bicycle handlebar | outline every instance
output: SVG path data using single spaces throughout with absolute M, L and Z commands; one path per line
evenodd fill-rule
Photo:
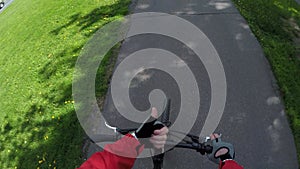
M 209 154 L 212 152 L 212 146 L 208 145 L 206 145 L 203 143 L 195 143 L 197 142 L 187 143 L 181 142 L 177 144 L 176 144 L 171 141 L 167 141 L 165 145 L 168 146 L 174 146 L 171 150 L 175 148 L 185 148 L 195 150 L 203 155 L 206 153 Z M 100 135 L 95 135 L 91 137 L 91 139 L 94 143 L 103 142 L 113 142 L 118 140 L 118 135 L 112 135 L 98 134 Z M 96 141 L 93 141 L 94 140 Z
M 208 154 L 212 153 L 212 146 L 202 143 L 198 143 L 199 137 L 189 134 L 185 135 L 188 137 L 193 141 L 189 142 L 181 142 L 177 144 L 170 142 L 167 141 L 165 145 L 168 146 L 174 146 L 169 151 L 173 149 L 174 148 L 186 148 L 195 150 L 203 155 L 206 153 Z M 118 132 L 114 135 L 106 135 L 102 134 L 91 136 L 91 140 L 95 143 L 100 142 L 106 142 L 115 141 L 120 137 L 118 136 L 124 135 L 130 132 L 138 130 L 133 128 L 131 129 L 119 129 L 117 128 L 114 130 Z M 171 124 L 169 120 L 170 110 L 171 100 L 167 99 L 165 106 L 165 108 L 161 116 L 161 121 L 165 126 L 169 127 Z M 163 164 L 164 152 L 160 153 L 162 154 L 158 154 L 152 157 L 154 165 L 154 169 L 161 169 Z M 181 134 L 180 133 L 181 132 L 177 132 L 177 133 Z M 182 134 L 184 134 L 185 133 L 181 133 Z
M 118 134 L 112 135 L 99 134 L 91 136 L 91 137 L 92 142 L 101 142 L 116 141 L 118 138 Z M 169 99 L 168 98 L 165 104 L 165 108 L 161 116 L 161 122 L 167 126 L 170 124 L 169 119 L 170 108 L 171 100 Z M 138 128 L 125 129 L 121 129 L 117 128 L 116 131 L 120 134 L 124 135 L 133 131 L 136 131 L 137 129 Z
M 90 138 L 93 143 L 104 142 L 113 142 L 118 140 L 118 138 L 117 134 L 113 135 L 97 134 L 98 135 L 94 135 L 90 137 Z
M 209 154 L 213 152 L 212 151 L 213 147 L 209 145 L 206 145 L 202 143 L 196 143 L 192 142 L 194 143 L 179 143 L 176 145 L 175 146 L 175 147 L 180 148 L 186 148 L 196 150 L 197 152 L 201 152 L 199 153 L 203 155 L 205 154 Z M 168 145 L 167 143 L 166 145 Z

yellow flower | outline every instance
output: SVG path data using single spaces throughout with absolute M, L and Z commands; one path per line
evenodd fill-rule
M 48 138 L 48 136 L 44 136 L 44 140 L 47 140 Z M 43 158 L 43 160 L 44 160 L 44 159 Z

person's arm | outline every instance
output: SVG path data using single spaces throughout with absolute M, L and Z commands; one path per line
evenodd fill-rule
M 153 131 L 149 130 L 149 124 L 142 124 L 140 128 L 132 135 L 128 134 L 113 144 L 109 144 L 104 147 L 104 151 L 93 154 L 90 158 L 81 165 L 79 169 L 130 169 L 133 167 L 136 157 L 143 151 L 145 138 L 150 137 L 149 142 L 156 148 L 163 148 L 167 138 L 168 128 L 164 127 Z M 150 115 L 155 119 L 157 119 L 158 114 L 156 109 L 154 107 Z M 148 129 L 146 131 L 143 126 Z M 137 140 L 140 139 L 140 141 Z
M 219 169 L 243 169 L 243 167 L 239 165 L 236 161 L 232 160 L 227 160 L 223 162 L 220 162 Z
M 128 134 L 113 144 L 109 144 L 104 147 L 104 151 L 95 153 L 77 169 L 130 169 L 132 168 L 135 161 L 135 159 L 143 149 L 145 147 L 141 145 L 138 140 L 133 137 L 132 135 Z M 116 155 L 119 154 L 121 155 Z

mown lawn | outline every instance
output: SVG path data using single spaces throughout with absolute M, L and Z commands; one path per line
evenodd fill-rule
M 294 136 L 298 154 L 298 160 L 300 165 L 300 28 L 300 6 L 293 0 L 233 0 L 241 13 L 248 22 L 253 32 L 256 36 L 263 48 L 264 52 L 270 63 L 279 85 L 285 105 L 286 110 Z
M 130 0 L 63 0 L 45 1 L 15 0 L 8 8 L 0 14 L 0 168 L 6 169 L 15 168 L 56 168 L 65 169 L 78 167 L 82 162 L 82 156 L 83 132 L 77 120 L 73 105 L 72 94 L 72 79 L 75 62 L 82 48 L 93 33 L 106 23 L 127 14 Z M 105 93 L 107 86 L 106 82 L 99 82 L 100 93 Z M 111 59 L 106 58 L 107 62 L 103 62 L 100 73 L 105 73 L 105 69 Z

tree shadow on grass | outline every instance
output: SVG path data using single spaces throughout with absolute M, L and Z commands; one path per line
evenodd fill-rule
M 78 27 L 79 27 L 79 31 L 82 31 L 87 29 L 94 25 L 95 23 L 99 23 L 100 21 L 101 25 L 103 25 L 111 21 L 112 21 L 113 17 L 118 16 L 123 16 L 127 14 L 128 12 L 128 7 L 130 3 L 130 0 L 121 0 L 111 5 L 100 6 L 100 7 L 93 10 L 89 13 L 85 15 L 83 15 L 80 13 L 75 14 L 70 17 L 69 22 L 51 31 L 51 34 L 57 35 L 64 29 L 74 25 Z M 90 36 L 96 32 L 98 28 L 96 26 L 96 29 L 94 28 L 86 34 L 86 36 Z
M 16 121 L 20 123 L 16 123 L 8 119 L 4 120 L 5 124 L 4 129 L 0 133 L 6 136 L 3 143 L 7 140 L 7 144 L 0 146 L 1 148 L 8 147 L 10 152 L 6 158 L 7 162 L 4 164 L 5 168 L 25 168 L 23 169 L 32 168 L 76 168 L 83 162 L 81 154 L 83 142 L 83 136 L 84 132 L 78 122 L 76 114 L 70 103 L 65 103 L 57 104 L 57 109 L 63 109 L 61 114 L 55 114 L 53 109 L 49 107 L 41 101 L 31 105 L 22 117 L 16 117 Z M 68 97 L 70 92 L 70 86 L 66 86 L 64 90 L 62 91 L 64 96 Z M 22 113 L 24 112 L 18 112 L 17 114 Z M 15 163 L 9 163 L 11 162 L 17 162 Z
M 8 122 L 1 133 L 2 134 L 8 135 L 7 140 L 15 140 L 11 143 L 16 151 L 10 153 L 8 161 L 17 161 L 16 168 L 61 168 L 65 169 L 78 167 L 83 162 L 82 153 L 82 148 L 84 140 L 84 132 L 79 123 L 77 117 L 72 101 L 72 80 L 68 79 L 64 80 L 58 78 L 70 77 L 73 73 L 77 58 L 84 44 L 76 46 L 67 45 L 61 51 L 53 55 L 51 59 L 46 63 L 42 67 L 39 71 L 38 78 L 39 82 L 47 89 L 38 98 L 38 100 L 32 102 L 31 107 L 24 109 L 22 118 L 26 118 L 19 122 L 17 126 L 13 126 Z M 112 5 L 102 6 L 91 11 L 89 14 L 83 15 L 79 13 L 72 16 L 67 23 L 50 32 L 54 36 L 58 35 L 62 30 L 71 26 L 78 26 L 80 31 L 84 31 L 99 23 L 102 25 L 110 21 L 114 16 L 123 15 L 127 14 L 127 7 L 130 1 L 119 1 Z M 93 31 L 89 31 L 85 36 L 89 37 L 96 31 L 96 27 Z M 37 96 L 32 95 L 28 98 L 28 102 L 34 100 Z M 13 131 L 14 134 L 4 134 Z M 19 139 L 14 138 L 16 135 Z M 24 134 L 26 137 L 22 138 Z
M 74 168 L 79 167 L 83 160 L 81 154 L 84 137 L 84 132 L 79 123 L 73 106 L 72 97 L 72 79 L 66 80 L 60 80 L 61 74 L 69 77 L 76 63 L 77 56 L 72 54 L 79 53 L 81 47 L 76 47 L 73 49 L 66 49 L 51 57 L 55 57 L 48 62 L 47 62 L 39 72 L 39 79 L 43 86 L 47 87 L 46 92 L 40 95 L 40 100 L 33 103 L 30 108 L 26 111 L 25 116 L 26 120 L 21 123 L 18 133 L 30 133 L 30 135 L 26 141 L 28 146 L 17 143 L 13 145 L 16 149 L 21 151 L 11 157 L 18 157 L 18 168 Z M 32 95 L 28 100 L 35 98 Z
M 37 168 L 73 168 L 78 167 L 77 163 L 82 161 L 82 157 L 77 155 L 81 153 L 82 137 L 83 131 L 78 123 L 75 111 L 70 111 L 65 114 L 61 116 L 53 118 L 47 118 L 47 120 L 39 121 L 31 121 L 26 124 L 22 124 L 21 132 L 31 133 L 31 137 L 27 140 L 27 144 L 33 144 L 29 147 L 17 145 L 17 149 L 22 151 L 18 154 L 19 158 L 18 168 L 26 168 L 30 167 Z M 33 106 L 26 116 L 31 118 L 35 118 L 36 111 L 40 110 Z

